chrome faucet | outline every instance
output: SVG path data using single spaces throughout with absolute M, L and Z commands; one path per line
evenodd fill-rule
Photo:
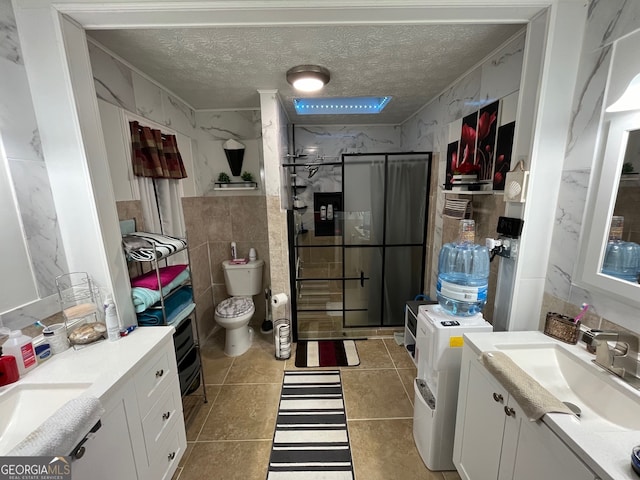
M 640 378 L 638 378 L 638 356 L 639 338 L 631 333 L 608 331 L 586 331 L 583 335 L 582 339 L 587 344 L 596 347 L 596 357 L 593 362 L 612 373 L 620 377 L 635 388 L 640 389 Z M 616 342 L 615 346 L 611 348 L 608 342 Z

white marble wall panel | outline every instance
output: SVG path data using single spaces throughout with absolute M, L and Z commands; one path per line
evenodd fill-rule
M 97 46 L 89 42 L 89 52 L 97 97 L 132 112 L 136 112 L 136 108 L 132 73 L 129 68 Z
M 40 299 L 57 293 L 55 282 L 56 277 L 68 271 L 68 267 L 59 229 L 58 222 L 46 167 L 43 161 L 30 161 L 10 160 L 9 165 L 16 192 L 21 217 L 28 247 L 31 255 L 32 265 Z
M 598 50 L 604 46 L 608 45 L 637 29 L 640 16 L 640 2 L 633 0 L 591 0 L 589 6 L 585 37 L 583 44 L 583 51 L 588 52 Z
M 498 53 L 482 65 L 481 70 L 481 86 L 480 99 L 486 103 L 490 103 L 502 97 L 507 93 L 519 90 L 522 67 L 525 42 L 525 36 L 523 31 L 520 35 L 515 38 Z
M 15 20 L 10 0 L 0 0 L 0 34 L 2 38 L 0 45 L 0 116 L 0 133 L 8 161 L 11 178 L 16 194 L 19 211 L 25 234 L 39 298 L 44 298 L 55 293 L 55 277 L 68 270 L 66 258 L 57 221 L 49 180 L 42 150 L 26 72 L 23 62 Z M 7 326 L 10 318 L 20 319 L 25 313 L 20 309 L 3 317 Z M 30 311 L 39 312 L 38 305 L 33 305 Z M 50 308 L 45 306 L 44 312 Z
M 574 270 L 578 257 L 582 224 L 586 215 L 585 208 L 592 169 L 601 154 L 603 141 L 602 128 L 604 117 L 604 97 L 607 90 L 607 79 L 612 62 L 613 42 L 640 28 L 640 3 L 621 0 L 593 0 L 590 4 L 573 105 L 570 135 L 568 139 L 563 167 L 562 185 L 558 201 L 545 289 L 548 294 L 575 305 L 585 302 L 593 305 L 597 314 L 634 331 L 639 331 L 637 319 L 630 321 L 632 310 L 610 296 L 596 291 L 590 291 L 577 285 L 579 280 L 574 277 Z
M 136 72 L 132 72 L 132 77 L 134 90 L 136 110 L 137 114 L 161 124 L 165 121 L 162 103 L 162 89 L 155 84 Z
M 568 299 L 571 288 L 571 281 L 577 261 L 578 247 L 588 189 L 590 170 L 577 170 L 575 171 L 564 171 L 562 177 L 562 185 L 559 194 L 553 237 L 553 245 L 550 252 L 550 257 L 547 275 L 547 284 L 546 291 L 556 297 L 564 299 Z M 546 236 L 545 232 L 539 233 Z
M 164 120 L 162 123 L 173 129 L 190 137 L 194 137 L 196 128 L 195 111 L 183 102 L 174 96 L 163 90 L 162 93 L 162 104 L 164 115 Z
M 313 149 L 314 153 L 321 157 L 330 157 L 338 161 L 343 153 L 367 153 L 396 152 L 400 151 L 400 136 L 401 128 L 397 126 L 350 126 L 299 126 L 294 128 L 295 145 L 296 153 L 302 153 Z M 312 161 L 314 157 L 309 157 Z
M 247 139 L 257 139 L 262 137 L 262 130 L 261 119 L 259 110 L 239 110 L 237 111 L 202 111 L 196 112 L 196 121 L 198 128 L 198 137 L 210 140 L 225 140 L 233 138 L 238 140 Z

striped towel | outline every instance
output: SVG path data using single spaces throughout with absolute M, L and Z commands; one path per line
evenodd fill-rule
M 175 237 L 153 233 L 143 232 L 134 232 L 123 237 L 123 245 L 130 259 L 138 261 L 150 261 L 154 259 L 161 259 L 186 248 L 187 245 L 186 240 Z M 149 241 L 150 247 L 141 246 L 140 248 L 128 249 L 128 245 L 140 240 Z

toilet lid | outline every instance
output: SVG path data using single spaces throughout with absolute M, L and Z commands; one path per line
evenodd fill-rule
M 252 299 L 245 297 L 232 297 L 220 302 L 216 308 L 216 313 L 219 317 L 226 318 L 233 318 L 248 313 L 254 305 Z

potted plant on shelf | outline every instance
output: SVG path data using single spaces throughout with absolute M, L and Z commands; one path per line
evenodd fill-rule
M 231 180 L 228 174 L 222 171 L 219 175 L 216 183 L 221 187 L 224 188 L 228 186 Z
M 253 174 L 247 171 L 244 171 L 241 176 L 241 178 L 244 182 L 253 183 L 254 181 Z

